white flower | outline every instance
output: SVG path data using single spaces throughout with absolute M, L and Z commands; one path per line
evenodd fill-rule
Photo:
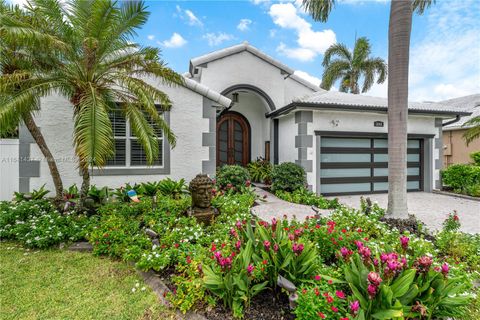
M 136 292 L 136 288 L 134 288 L 136 287 L 132 288 L 131 292 L 132 290 L 132 293 L 134 293 Z
M 137 282 L 135 285 L 136 288 L 137 286 L 137 288 L 141 285 Z
M 146 289 L 146 287 L 142 287 L 141 290 L 141 291 L 145 291 Z

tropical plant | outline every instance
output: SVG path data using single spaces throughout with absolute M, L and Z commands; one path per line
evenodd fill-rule
M 1 16 L 2 37 L 9 40 L 20 39 L 25 45 L 24 51 L 37 53 L 37 43 L 41 42 L 50 49 L 42 53 L 54 68 L 47 70 L 36 68 L 17 72 L 13 75 L 3 75 L 0 79 L 0 94 L 9 94 L 16 88 L 20 88 L 11 98 L 4 107 L 8 109 L 14 109 L 23 105 L 25 101 L 33 97 L 39 98 L 56 92 L 67 98 L 73 106 L 73 117 L 74 121 L 73 138 L 83 181 L 80 193 L 80 208 L 81 210 L 90 185 L 89 168 L 93 166 L 103 167 L 114 154 L 113 131 L 109 115 L 118 109 L 129 122 L 134 134 L 143 148 L 148 163 L 152 164 L 158 156 L 159 148 L 156 129 L 161 129 L 171 145 L 175 146 L 175 137 L 162 116 L 158 113 L 157 106 L 163 111 L 170 110 L 172 103 L 166 94 L 144 80 L 148 78 L 155 78 L 168 85 L 184 84 L 183 78 L 165 65 L 160 58 L 159 48 L 141 46 L 131 41 L 137 30 L 146 23 L 149 14 L 143 1 L 127 1 L 121 2 L 97 0 L 92 1 L 70 0 L 67 6 L 56 0 L 32 0 L 26 11 L 41 15 L 48 23 L 49 29 L 39 31 L 35 25 L 18 20 L 9 14 Z
M 470 194 L 469 193 L 472 187 L 480 185 L 480 166 L 467 164 L 456 164 L 450 166 L 444 170 L 441 171 L 442 179 L 443 184 L 452 188 L 454 192 Z M 471 194 L 474 196 L 476 194 Z
M 217 170 L 216 178 L 216 182 L 219 187 L 223 189 L 229 189 L 240 190 L 246 186 L 249 186 L 250 182 L 250 175 L 247 169 L 241 166 L 237 165 L 224 165 Z
M 480 136 L 480 116 L 477 116 L 472 118 L 463 125 L 468 127 L 468 129 L 464 134 L 463 136 L 468 146 L 472 141 L 473 141 L 479 138 Z M 477 108 L 479 107 L 478 105 Z
M 271 175 L 272 173 L 273 165 L 268 161 L 262 158 L 258 158 L 257 160 L 249 163 L 247 167 L 248 170 L 252 181 L 257 182 L 262 182 L 266 184 L 270 184 L 272 179 Z
M 305 188 L 307 184 L 306 178 L 306 174 L 304 168 L 294 163 L 290 162 L 284 162 L 284 163 L 274 166 L 272 173 L 272 191 L 276 192 L 279 191 L 283 191 L 292 192 L 299 189 Z
M 224 304 L 230 308 L 233 312 L 234 317 L 240 318 L 243 317 L 243 310 L 244 306 L 249 306 L 251 298 L 264 290 L 268 282 L 255 280 L 258 276 L 258 269 L 252 264 L 253 244 L 249 239 L 244 248 L 241 248 L 238 253 L 224 257 L 221 251 L 216 251 L 214 254 L 215 263 L 211 266 L 207 265 L 203 267 L 204 279 L 204 286 L 211 292 L 223 300 Z
M 63 184 L 54 158 L 46 142 L 42 133 L 34 120 L 34 114 L 39 111 L 39 98 L 33 94 L 24 96 L 23 100 L 19 101 L 15 104 L 9 103 L 10 98 L 16 95 L 21 88 L 15 86 L 10 88 L 10 91 L 5 90 L 0 96 L 0 137 L 7 137 L 13 134 L 18 135 L 18 127 L 23 123 L 35 141 L 47 162 L 49 169 L 55 188 L 57 200 L 61 200 L 63 192 Z M 52 66 L 49 62 L 42 60 L 43 56 L 40 52 L 47 49 L 41 41 L 34 43 L 38 50 L 33 53 L 25 50 L 25 43 L 17 39 L 4 36 L 4 30 L 0 26 L 0 74 L 3 77 L 15 77 L 18 72 L 26 77 L 28 73 L 37 68 L 41 70 L 49 70 Z M 49 24 L 39 15 L 34 12 L 27 13 L 18 6 L 8 5 L 2 0 L 0 3 L 0 22 L 7 16 L 11 19 L 15 19 L 21 23 L 28 23 L 38 31 L 43 31 L 48 30 Z
M 169 178 L 168 178 L 159 182 L 158 189 L 161 194 L 165 196 L 168 196 L 174 199 L 179 199 L 183 195 L 188 194 L 188 190 L 184 179 L 183 178 L 178 181 L 175 181 Z
M 365 37 L 361 37 L 356 40 L 353 52 L 351 52 L 345 44 L 337 43 L 332 45 L 326 50 L 322 64 L 324 68 L 322 79 L 321 88 L 329 90 L 337 80 L 340 80 L 339 92 L 349 92 L 355 94 L 360 94 L 360 82 L 363 77 L 363 85 L 361 91 L 363 93 L 367 92 L 375 82 L 375 77 L 378 76 L 377 83 L 382 84 L 387 79 L 387 66 L 384 60 L 378 57 L 370 57 L 371 51 L 371 46 L 369 40 Z M 337 59 L 332 60 L 333 57 L 337 57 Z
M 156 195 L 159 190 L 160 181 L 156 182 L 146 182 L 141 184 L 141 193 L 147 196 L 151 196 L 152 197 Z
M 39 190 L 35 189 L 31 192 L 27 193 L 15 192 L 15 201 L 17 202 L 33 200 L 42 200 L 50 191 L 46 189 L 45 188 L 45 184 L 38 189 Z
M 407 199 L 407 174 L 406 166 L 408 99 L 408 79 L 410 38 L 412 23 L 412 12 L 422 14 L 435 0 L 411 0 L 407 1 L 392 1 L 390 7 L 388 63 L 388 134 L 389 178 L 388 207 L 387 214 L 408 218 Z M 336 0 L 303 0 L 303 8 L 316 20 L 326 22 L 331 11 L 335 5 Z
M 473 152 L 470 154 L 470 158 L 472 159 L 474 165 L 479 166 L 480 166 L 480 151 L 476 151 L 478 152 Z

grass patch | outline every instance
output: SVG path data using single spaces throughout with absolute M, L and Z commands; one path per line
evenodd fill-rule
M 17 244 L 0 242 L 0 319 L 175 319 L 175 314 L 161 305 L 156 296 L 135 271 L 133 267 L 125 263 L 92 256 L 91 254 L 57 250 L 38 251 L 25 249 Z M 136 292 L 131 292 L 134 287 Z

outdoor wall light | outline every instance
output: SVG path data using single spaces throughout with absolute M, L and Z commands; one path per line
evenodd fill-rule
M 232 100 L 234 103 L 238 103 L 239 101 L 239 94 L 235 92 L 235 93 L 232 94 Z

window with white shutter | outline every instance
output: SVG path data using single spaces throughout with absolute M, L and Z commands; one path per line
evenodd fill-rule
M 143 148 L 134 135 L 129 123 L 120 111 L 115 111 L 110 114 L 110 120 L 112 124 L 115 143 L 115 153 L 114 157 L 108 160 L 106 166 L 108 168 L 130 168 L 155 167 L 163 167 L 164 151 L 163 131 L 156 126 L 155 122 L 151 119 L 149 119 L 149 123 L 153 125 L 158 139 L 159 149 L 159 155 L 152 165 L 148 165 L 146 156 Z M 160 109 L 158 108 L 159 113 L 161 113 Z

